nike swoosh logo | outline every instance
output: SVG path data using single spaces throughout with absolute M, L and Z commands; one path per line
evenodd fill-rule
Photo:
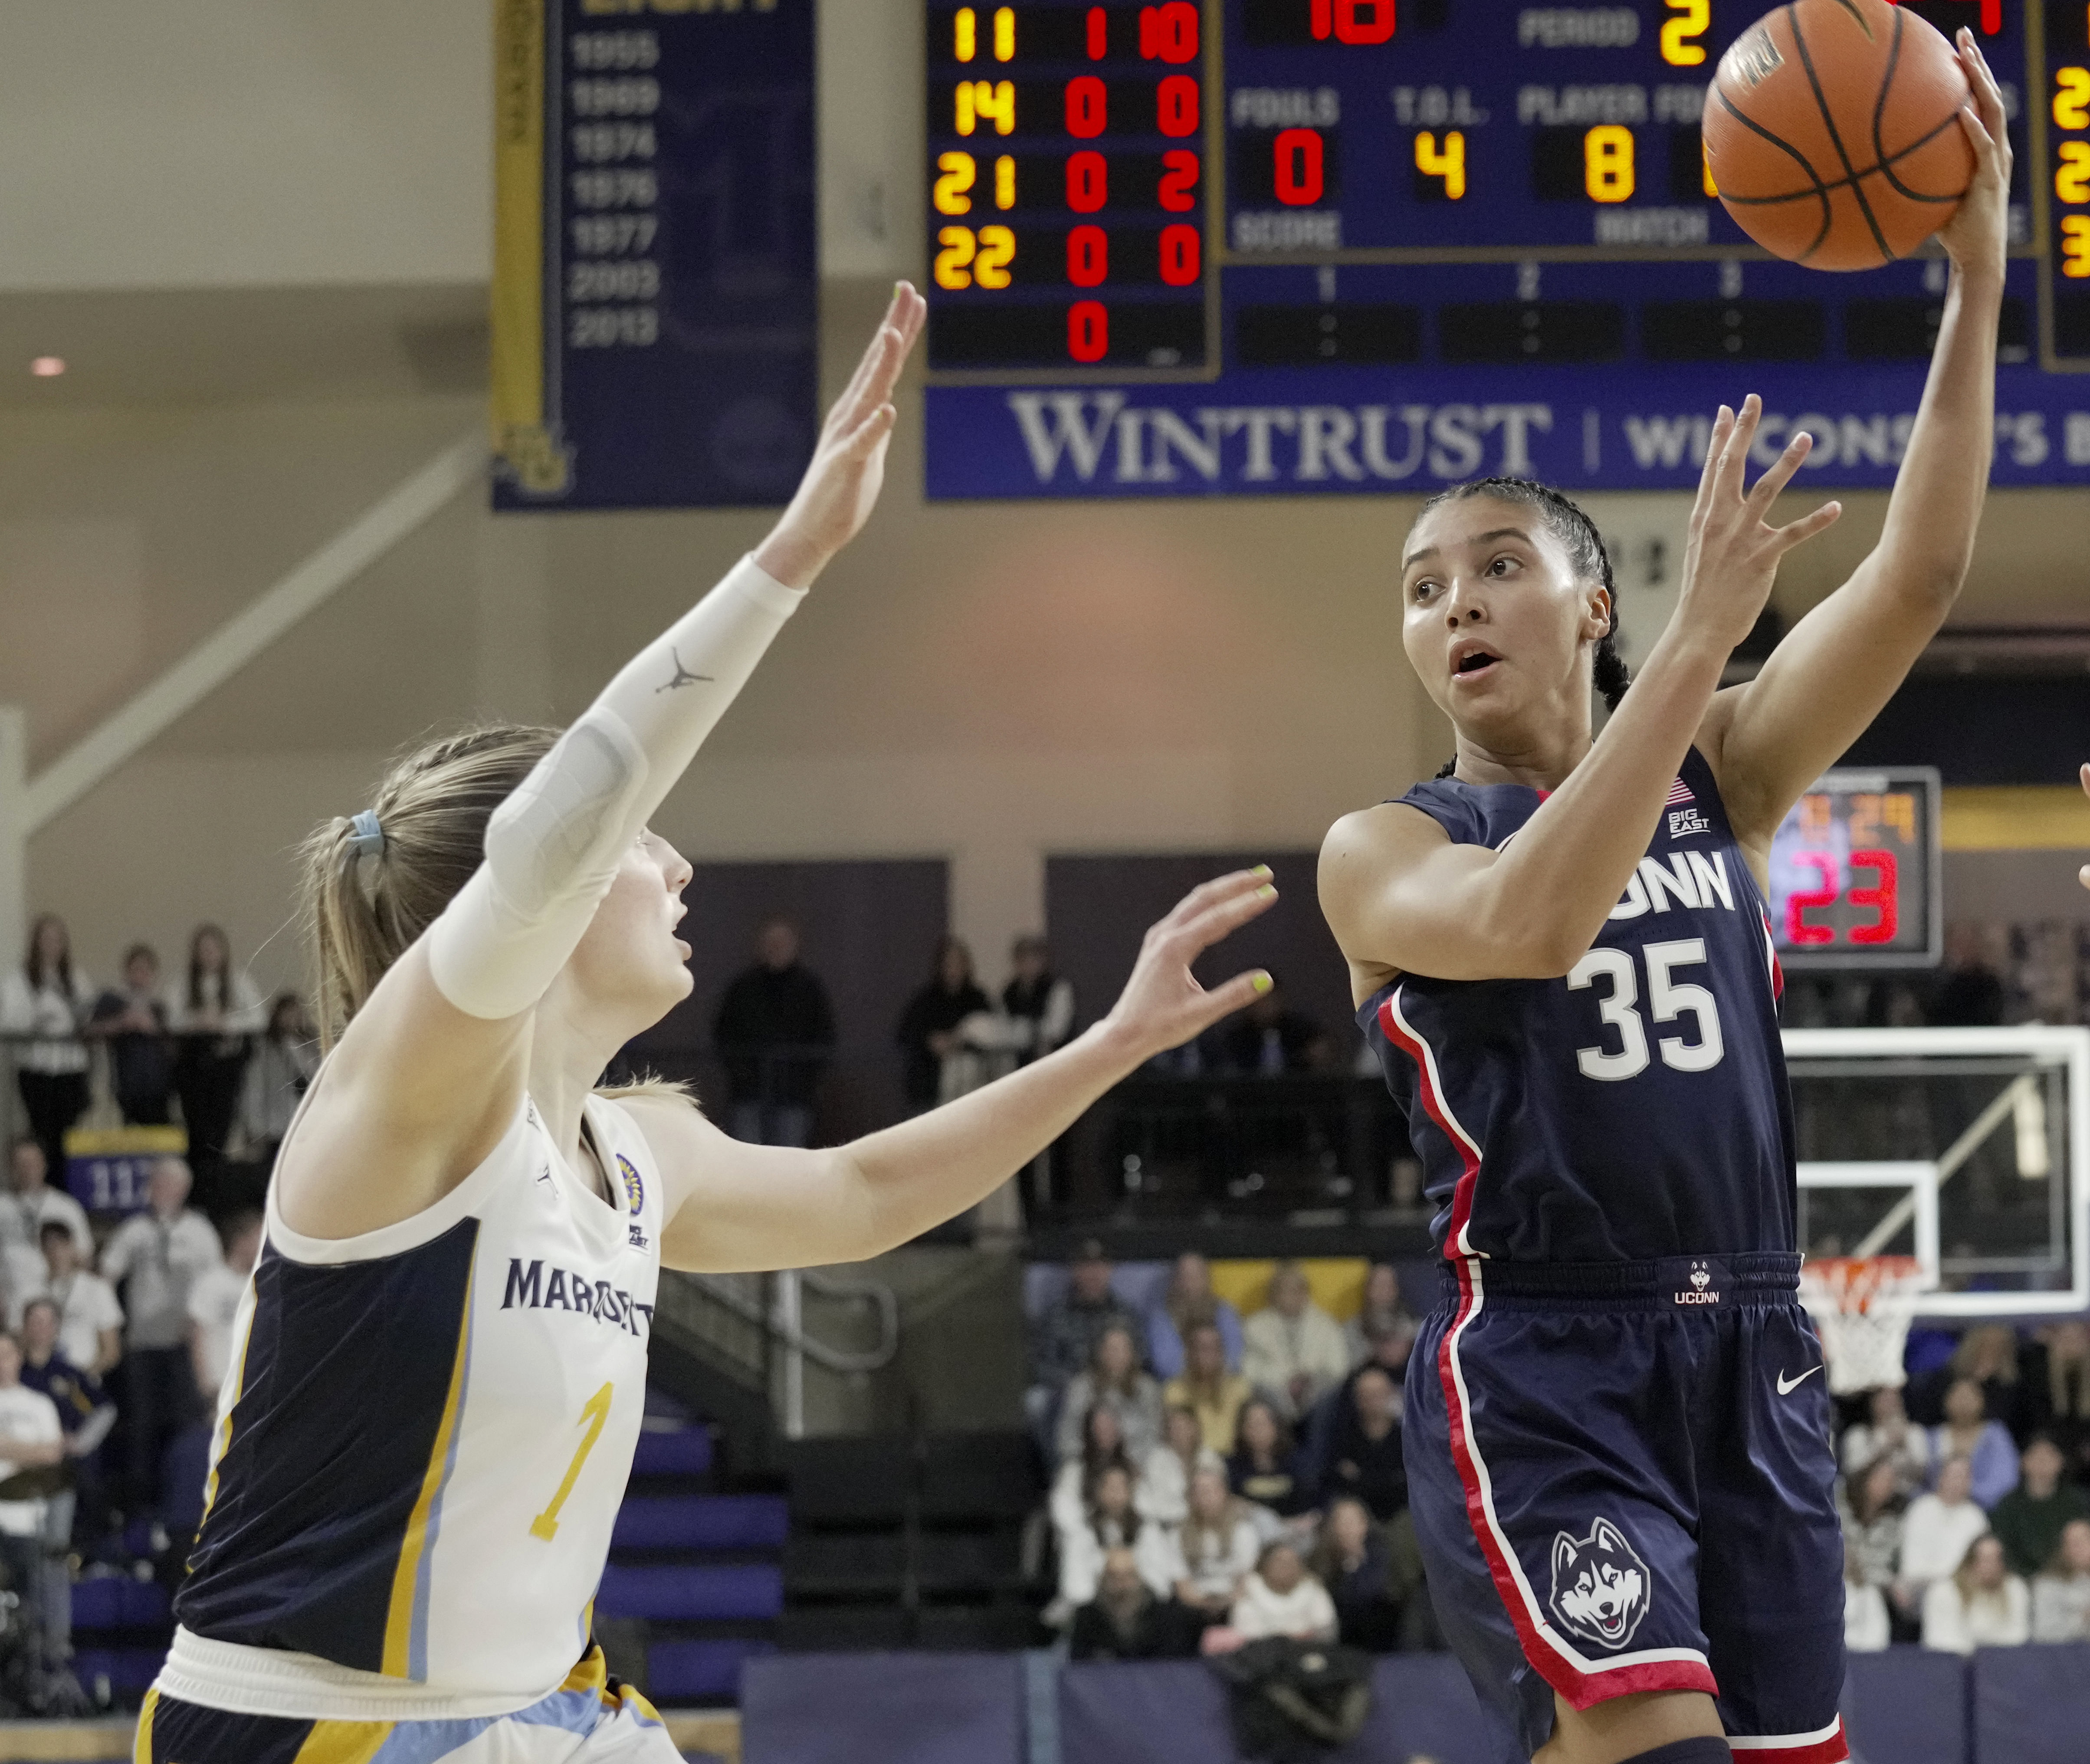
M 1789 1394 L 1813 1373 L 1821 1369 L 1818 1364 L 1789 1380 L 1782 1372 L 1776 1379 L 1777 1391 L 1781 1396 Z

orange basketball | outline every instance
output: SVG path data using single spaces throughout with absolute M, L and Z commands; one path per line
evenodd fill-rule
M 1972 94 L 1956 54 L 1946 37 L 1922 19 L 1883 0 L 1794 0 L 1748 27 L 1721 58 L 1703 114 L 1703 137 L 1709 171 L 1727 212 L 1751 238 L 1778 256 L 1827 271 L 1869 269 L 1908 255 L 1949 219 L 1973 173 L 1973 153 L 1957 117 Z

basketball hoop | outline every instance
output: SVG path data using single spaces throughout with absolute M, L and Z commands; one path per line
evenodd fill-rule
M 1905 1384 L 1904 1348 L 1920 1294 L 1929 1285 L 1917 1258 L 1909 1255 L 1809 1258 L 1800 1275 L 1800 1298 L 1812 1316 L 1821 1342 L 1830 1391 L 1840 1396 Z

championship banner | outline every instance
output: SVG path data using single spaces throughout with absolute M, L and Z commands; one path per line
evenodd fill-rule
M 813 0 L 496 0 L 496 206 L 490 418 L 496 510 L 657 508 L 775 505 L 785 501 L 811 454 L 818 398 Z

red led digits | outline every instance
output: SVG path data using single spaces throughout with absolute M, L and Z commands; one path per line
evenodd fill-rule
M 1064 119 L 1068 133 L 1081 139 L 1092 139 L 1103 132 L 1107 122 L 1107 89 L 1103 80 L 1093 75 L 1082 75 L 1069 81 L 1064 93 Z
M 1187 0 L 1168 0 L 1165 5 L 1142 6 L 1139 15 L 1139 41 L 1141 57 L 1173 63 L 1189 62 L 1195 58 L 1198 49 L 1199 18 L 1197 7 Z
M 1178 222 L 1163 229 L 1159 238 L 1159 272 L 1163 283 L 1177 287 L 1192 286 L 1198 280 L 1201 270 L 1201 238 L 1195 226 Z
M 1107 309 L 1099 301 L 1086 299 L 1077 302 L 1069 308 L 1068 321 L 1068 350 L 1071 359 L 1085 365 L 1101 361 L 1107 353 L 1109 329 Z
M 1875 922 L 1868 925 L 1854 925 L 1848 932 L 1850 942 L 1859 944 L 1877 944 L 1892 942 L 1899 931 L 1899 898 L 1898 860 L 1891 852 L 1881 849 L 1854 850 L 1850 860 L 1852 869 L 1871 868 L 1877 873 L 1877 883 L 1871 886 L 1850 888 L 1846 897 L 1853 906 L 1871 909 L 1877 914 Z
M 1793 888 L 1787 895 L 1786 905 L 1787 941 L 1795 947 L 1824 944 L 1833 941 L 1834 934 L 1831 927 L 1808 923 L 1804 915 L 1808 910 L 1832 906 L 1838 895 L 1837 863 L 1832 854 L 1817 851 L 1804 851 L 1793 854 L 1794 865 L 1815 868 L 1822 885 L 1816 889 Z
M 1294 127 L 1280 131 L 1275 138 L 1275 191 L 1279 203 L 1301 207 L 1319 202 L 1325 190 L 1324 144 L 1318 130 Z
M 1179 138 L 1196 134 L 1199 125 L 1199 89 L 1197 81 L 1189 75 L 1170 75 L 1160 81 L 1156 92 L 1157 124 L 1160 134 Z
M 1091 224 L 1083 224 L 1071 230 L 1067 237 L 1066 252 L 1068 280 L 1077 286 L 1089 288 L 1099 286 L 1107 279 L 1108 270 L 1108 237 L 1102 227 Z
M 1313 37 L 1320 41 L 1333 39 L 1343 44 L 1370 45 L 1386 42 L 1394 36 L 1396 24 L 1395 0 L 1310 0 L 1310 22 Z
M 1157 199 L 1160 207 L 1172 213 L 1187 213 L 1195 209 L 1195 193 L 1199 175 L 1199 162 L 1196 153 L 1183 149 L 1172 149 L 1163 155 L 1163 173 L 1159 181 Z

